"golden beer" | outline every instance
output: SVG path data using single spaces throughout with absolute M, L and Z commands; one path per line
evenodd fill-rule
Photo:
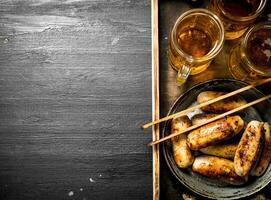
M 192 75 L 197 74 L 203 71 L 207 68 L 214 57 L 218 54 L 222 47 L 224 36 L 224 32 L 223 25 L 219 18 L 209 11 L 205 9 L 192 9 L 179 17 L 174 26 L 170 36 L 170 40 L 168 50 L 168 57 L 169 65 L 176 70 L 180 72 L 178 73 L 184 78 L 180 78 L 178 82 L 182 82 L 190 73 Z M 184 73 L 184 67 L 186 71 Z
M 178 39 L 177 39 L 179 47 L 186 53 L 194 57 L 200 58 L 201 57 L 205 56 L 211 49 L 212 45 L 212 41 L 210 35 L 207 33 L 201 30 L 194 28 L 192 28 L 178 33 Z M 178 52 L 170 45 L 168 56 L 169 58 L 170 64 L 173 68 L 177 70 L 186 62 L 185 58 L 178 56 Z M 208 66 L 210 62 L 211 61 L 206 61 L 196 66 L 192 66 L 191 73 L 191 75 L 199 73 L 205 70 Z
M 267 77 L 271 77 L 271 22 L 267 22 L 258 24 L 250 28 L 243 39 L 240 44 L 239 44 L 233 48 L 230 54 L 229 60 L 228 62 L 229 68 L 233 76 L 237 79 L 245 81 L 252 83 L 259 80 L 259 79 L 263 79 Z
M 209 9 L 213 12 L 217 14 L 222 21 L 224 25 L 225 29 L 225 38 L 226 40 L 230 40 L 238 38 L 244 34 L 249 26 L 250 25 L 254 22 L 255 22 L 256 18 L 262 13 L 266 4 L 267 0 L 211 0 L 210 2 Z

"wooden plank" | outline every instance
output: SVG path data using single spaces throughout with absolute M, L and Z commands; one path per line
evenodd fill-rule
M 47 0 L 6 0 L 0 2 L 0 200 L 52 200 L 57 199 L 100 200 L 124 199 L 135 200 L 152 198 L 152 150 L 144 145 L 151 139 L 151 129 L 148 134 L 143 134 L 139 127 L 147 119 L 151 119 L 151 15 L 151 1 L 101 0 L 65 0 L 61 1 Z
M 153 0 L 152 3 L 152 88 L 153 110 L 153 120 L 156 120 L 160 118 L 159 103 L 159 45 L 158 41 L 159 37 L 158 28 L 158 0 Z M 159 183 L 160 177 L 160 166 L 159 149 L 159 145 L 155 145 L 152 149 L 153 149 L 153 200 L 159 200 L 160 192 L 160 187 Z M 159 125 L 155 125 L 153 128 L 152 137 L 153 141 L 159 139 L 159 135 L 160 133 L 159 129 Z

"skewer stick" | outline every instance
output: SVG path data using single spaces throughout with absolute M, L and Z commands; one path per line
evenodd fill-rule
M 149 143 L 148 146 L 151 146 L 162 142 L 179 135 L 193 130 L 209 123 L 217 120 L 226 116 L 234 113 L 244 109 L 261 102 L 266 100 L 270 98 L 271 98 L 271 94 L 256 100 L 234 109 L 222 114 L 221 114 L 206 121 L 197 125 L 192 126 L 183 131 L 177 133 L 171 134 L 165 137 L 155 141 Z
M 143 130 L 144 129 L 148 128 L 156 124 L 169 120 L 174 118 L 183 116 L 187 113 L 192 111 L 196 109 L 198 109 L 216 102 L 224 99 L 235 95 L 253 88 L 269 82 L 271 81 L 271 78 L 270 78 L 260 81 L 257 83 L 250 85 L 244 87 L 234 91 L 221 96 L 208 101 L 194 106 L 182 111 L 176 113 L 160 119 L 152 122 L 150 122 L 142 126 Z

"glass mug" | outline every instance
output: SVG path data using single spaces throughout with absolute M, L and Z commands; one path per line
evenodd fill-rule
M 265 23 L 260 23 L 253 26 L 249 29 L 240 43 L 232 49 L 229 56 L 228 65 L 231 72 L 234 78 L 248 82 L 253 83 L 259 80 L 264 78 L 271 77 L 271 22 L 263 22 Z
M 225 31 L 225 38 L 226 40 L 230 40 L 238 38 L 244 34 L 249 26 L 250 25 L 255 21 L 258 16 L 262 13 L 266 4 L 267 0 L 211 0 L 210 2 L 209 9 L 216 14 L 217 14 L 222 21 L 224 25 Z
M 194 75 L 199 73 L 203 71 L 208 67 L 212 60 L 220 51 L 222 49 L 224 37 L 224 30 L 223 25 L 219 18 L 214 14 L 210 11 L 206 9 L 191 9 L 180 16 L 177 20 L 171 32 L 168 50 L 167 52 L 169 65 L 174 69 L 178 71 L 177 76 L 177 82 L 181 84 L 185 82 L 189 75 L 189 74 Z

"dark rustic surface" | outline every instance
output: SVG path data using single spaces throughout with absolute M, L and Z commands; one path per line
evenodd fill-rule
M 79 0 L 33 0 L 9 0 L 0 2 L 0 199 L 28 199 L 132 199 L 152 199 L 152 177 L 151 150 L 144 145 L 150 140 L 150 130 L 144 132 L 139 129 L 139 125 L 151 118 L 151 36 L 150 1 L 102 0 L 91 1 Z

